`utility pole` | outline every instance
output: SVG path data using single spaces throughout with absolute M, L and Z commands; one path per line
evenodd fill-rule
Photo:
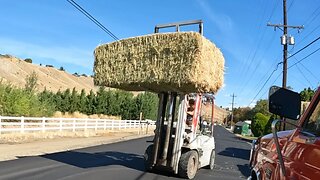
M 230 129 L 232 127 L 233 119 L 234 114 L 233 113 L 234 106 L 235 102 L 234 104 L 234 99 L 236 96 L 235 97 L 234 93 L 230 96 L 232 97 L 232 101 L 231 106 L 232 104 L 231 111 L 231 120 Z
M 294 45 L 294 37 L 292 36 L 288 36 L 288 28 L 298 29 L 298 33 L 300 29 L 303 29 L 303 26 L 291 26 L 287 25 L 287 3 L 286 5 L 287 0 L 283 0 L 283 25 L 281 24 L 272 24 L 268 23 L 267 26 L 271 26 L 275 28 L 274 29 L 278 28 L 283 31 L 283 35 L 281 37 L 281 43 L 283 46 L 283 71 L 282 86 L 283 88 L 287 88 L 287 60 L 288 48 L 288 44 L 290 45 Z M 285 123 L 281 123 L 280 126 L 281 127 L 282 125 L 282 129 L 285 130 Z M 285 118 L 282 118 L 284 122 L 285 122 Z M 282 28 L 284 29 L 281 29 Z
M 281 37 L 281 43 L 283 46 L 283 75 L 282 86 L 283 88 L 287 88 L 287 61 L 288 45 L 294 45 L 294 37 L 292 36 L 288 36 L 288 28 L 298 29 L 299 32 L 299 30 L 305 28 L 302 26 L 293 26 L 287 25 L 287 10 L 286 1 L 288 0 L 283 0 L 283 25 L 281 24 L 272 24 L 268 23 L 267 26 L 272 26 L 276 31 L 276 28 L 278 28 L 283 31 L 283 35 Z M 281 29 L 282 28 L 284 29 Z

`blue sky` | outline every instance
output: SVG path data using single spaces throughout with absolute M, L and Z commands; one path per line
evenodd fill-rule
M 269 22 L 277 24 L 282 23 L 282 0 L 276 0 L 183 0 L 163 0 L 159 1 L 143 0 L 132 1 L 128 0 L 107 1 L 97 0 L 76 0 L 76 2 L 89 12 L 120 39 L 153 33 L 154 25 L 159 24 L 189 20 L 200 19 L 204 20 L 204 35 L 218 46 L 223 53 L 226 61 L 225 78 L 225 85 L 218 93 L 216 97 L 216 104 L 225 107 L 230 106 L 231 94 L 236 94 L 235 107 L 253 105 L 257 99 L 267 98 L 267 89 L 273 84 L 281 86 L 282 75 L 280 76 L 282 65 L 278 68 L 262 90 L 257 94 L 268 77 L 275 68 L 277 63 L 282 61 L 282 47 L 280 43 L 281 30 L 265 26 Z M 0 18 L 0 54 L 10 54 L 22 58 L 31 57 L 36 64 L 51 64 L 58 68 L 62 65 L 70 74 L 74 72 L 92 74 L 93 62 L 93 51 L 97 45 L 114 41 L 111 38 L 65 0 L 0 0 L 1 5 Z M 299 33 L 294 29 L 289 29 L 289 34 L 294 36 L 296 44 L 289 47 L 289 55 L 294 53 L 312 41 L 320 36 L 320 0 L 287 0 L 288 14 L 288 25 L 302 25 L 306 27 Z M 319 70 L 320 62 L 320 50 L 288 70 L 288 85 L 296 91 L 300 91 L 306 87 L 316 88 L 319 84 L 320 74 Z M 320 40 L 287 61 L 289 67 L 299 60 L 320 48 Z M 183 29 L 197 31 L 197 26 Z

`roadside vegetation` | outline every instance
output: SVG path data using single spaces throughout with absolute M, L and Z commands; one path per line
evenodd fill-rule
M 258 101 L 257 102 L 255 106 L 256 107 L 251 108 L 247 107 L 243 107 L 235 108 L 234 111 L 234 117 L 233 122 L 236 123 L 239 121 L 250 120 L 252 120 L 251 127 L 252 132 L 255 137 L 257 137 L 271 133 L 271 124 L 274 119 L 279 119 L 280 117 L 271 114 L 268 110 L 268 102 L 266 99 L 262 99 Z M 304 90 L 300 92 L 301 100 L 304 101 L 310 101 L 315 92 L 315 91 L 310 88 L 305 88 Z M 291 123 L 296 123 L 296 121 L 291 121 Z M 228 122 L 230 122 L 230 119 L 228 119 Z
M 129 92 L 118 90 L 107 90 L 101 86 L 97 92 L 90 91 L 88 93 L 83 90 L 81 92 L 77 92 L 75 88 L 71 90 L 67 89 L 63 91 L 59 91 L 55 93 L 45 90 L 41 92 L 37 92 L 37 74 L 33 72 L 33 73 L 27 76 L 25 88 L 19 88 L 1 81 L 0 82 L 0 116 L 32 116 L 39 117 L 43 116 L 50 117 L 57 111 L 67 113 L 79 112 L 87 115 L 100 114 L 116 116 L 121 116 L 122 119 L 139 119 L 141 111 L 143 119 L 156 119 L 157 107 L 158 100 L 157 95 L 149 92 L 143 93 L 136 96 Z

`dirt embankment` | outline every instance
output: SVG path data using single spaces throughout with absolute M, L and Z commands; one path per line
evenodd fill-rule
M 71 89 L 75 88 L 79 93 L 83 88 L 87 93 L 92 89 L 96 92 L 97 88 L 93 83 L 93 78 L 89 76 L 88 77 L 82 76 L 76 76 L 68 73 L 64 71 L 59 70 L 54 67 L 47 67 L 25 62 L 25 61 L 15 57 L 8 55 L 0 55 L 0 79 L 1 79 L 18 87 L 24 87 L 26 83 L 25 78 L 33 72 L 37 73 L 38 79 L 38 90 L 41 91 L 45 88 L 53 92 L 57 92 L 59 89 L 63 91 L 68 88 Z

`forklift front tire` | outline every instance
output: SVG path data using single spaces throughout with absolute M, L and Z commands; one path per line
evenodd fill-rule
M 207 167 L 208 169 L 213 170 L 214 169 L 215 155 L 215 149 L 213 149 L 211 153 L 210 159 L 209 163 L 210 163 Z
M 181 156 L 179 162 L 179 166 L 178 173 L 180 177 L 188 179 L 193 179 L 195 176 L 198 170 L 199 159 L 198 154 L 195 150 L 191 150 L 181 154 Z
M 149 145 L 146 150 L 144 156 L 144 160 L 145 170 L 149 172 L 151 172 L 153 170 L 152 163 L 152 157 L 153 145 Z

